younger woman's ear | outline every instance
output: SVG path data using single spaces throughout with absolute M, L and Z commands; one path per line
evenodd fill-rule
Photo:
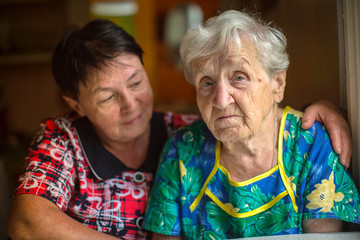
M 79 102 L 76 100 L 68 96 L 64 95 L 62 97 L 72 110 L 76 111 L 82 118 L 85 114 Z
M 283 72 L 276 73 L 273 79 L 274 83 L 274 98 L 275 102 L 279 103 L 283 100 L 286 83 L 286 71 L 281 71 Z

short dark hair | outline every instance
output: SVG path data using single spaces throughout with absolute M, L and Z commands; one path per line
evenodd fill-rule
M 102 70 L 111 64 L 112 60 L 123 53 L 130 53 L 138 56 L 143 65 L 142 57 L 143 53 L 142 49 L 132 36 L 128 34 L 125 30 L 109 20 L 99 19 L 95 19 L 86 24 L 83 28 L 78 28 L 70 31 L 65 34 L 58 44 L 54 52 L 52 62 L 52 69 L 53 75 L 59 87 L 64 94 L 76 100 L 78 96 L 80 82 L 86 86 L 89 75 L 95 71 Z

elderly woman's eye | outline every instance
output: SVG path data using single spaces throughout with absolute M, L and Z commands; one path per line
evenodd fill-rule
M 237 81 L 241 81 L 245 79 L 244 77 L 239 75 L 240 76 L 236 76 L 235 79 Z
M 210 81 L 203 81 L 201 85 L 203 87 L 208 87 L 214 84 Z

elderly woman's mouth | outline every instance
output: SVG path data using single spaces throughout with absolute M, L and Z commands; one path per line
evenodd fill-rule
M 226 115 L 217 117 L 216 118 L 215 122 L 216 121 L 221 121 L 232 120 L 237 119 L 241 116 L 239 115 Z
M 235 117 L 235 115 L 229 115 L 227 116 L 222 116 L 217 118 L 216 120 L 227 120 Z
M 240 120 L 240 116 L 238 115 L 228 115 L 226 116 L 221 116 L 216 118 L 214 122 L 218 127 L 229 127 L 230 125 L 233 126 L 234 124 L 238 124 Z

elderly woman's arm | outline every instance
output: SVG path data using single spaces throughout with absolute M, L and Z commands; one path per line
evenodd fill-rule
M 88 227 L 73 219 L 60 210 L 57 206 L 50 201 L 39 196 L 27 194 L 23 194 L 16 196 L 13 202 L 8 224 L 8 235 L 11 240 L 22 239 L 74 239 L 78 240 L 85 239 L 83 240 L 98 239 L 118 239 L 110 235 L 96 231 Z
M 315 103 L 306 108 L 303 116 L 302 125 L 303 128 L 306 129 L 310 128 L 313 124 L 315 120 L 323 123 L 326 127 L 330 135 L 331 140 L 333 149 L 340 155 L 340 162 L 344 167 L 349 168 L 352 151 L 352 146 L 351 133 L 349 125 L 345 119 L 343 115 L 335 105 L 330 102 L 322 100 Z
M 328 218 L 326 219 L 309 219 L 302 222 L 302 226 L 304 230 L 305 233 L 316 233 L 335 232 L 341 232 L 342 228 L 342 221 L 338 219 L 334 219 Z

